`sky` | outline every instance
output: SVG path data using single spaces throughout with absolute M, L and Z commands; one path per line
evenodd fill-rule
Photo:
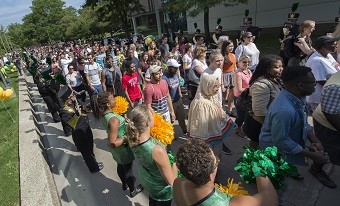
M 12 23 L 23 23 L 22 18 L 27 14 L 31 13 L 30 5 L 31 6 L 32 5 L 31 0 L 0 0 L 0 25 L 2 25 L 5 27 Z M 79 7 L 84 4 L 85 0 L 64 0 L 62 1 L 66 2 L 66 7 L 71 6 L 75 7 L 77 9 L 81 8 Z

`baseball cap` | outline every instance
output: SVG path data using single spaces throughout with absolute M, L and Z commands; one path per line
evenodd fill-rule
M 167 66 L 170 67 L 168 66 L 172 67 L 176 67 L 177 68 L 181 66 L 181 64 L 180 64 L 174 59 L 169 59 L 166 63 Z
M 154 73 L 156 73 L 162 69 L 163 68 L 157 65 L 154 65 L 150 66 L 149 70 L 148 68 L 150 75 Z
M 326 35 L 318 37 L 315 43 L 315 48 L 317 49 L 321 49 L 325 44 L 332 43 L 336 41 L 340 40 L 340 37 L 334 37 L 329 35 Z

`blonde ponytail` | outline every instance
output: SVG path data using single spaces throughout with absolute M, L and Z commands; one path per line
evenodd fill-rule
M 139 135 L 148 127 L 149 115 L 149 108 L 145 105 L 144 104 L 136 107 L 132 110 L 129 116 L 130 116 L 130 121 L 127 125 L 126 132 L 126 136 L 129 143 L 131 147 L 137 146 L 139 143 Z

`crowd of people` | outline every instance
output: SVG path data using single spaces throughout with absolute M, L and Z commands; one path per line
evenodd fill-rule
M 87 115 L 90 111 L 103 125 L 108 135 L 108 146 L 113 158 L 117 163 L 117 173 L 122 183 L 122 190 L 129 190 L 132 198 L 145 189 L 149 195 L 149 205 L 171 205 L 172 199 L 179 205 L 209 205 L 219 203 L 218 205 L 284 205 L 282 191 L 276 191 L 268 178 L 260 176 L 256 177 L 259 194 L 252 196 L 236 197 L 224 194 L 214 189 L 214 183 L 219 181 L 216 177 L 219 162 L 224 154 L 231 155 L 232 151 L 227 147 L 229 140 L 224 140 L 233 131 L 242 138 L 249 139 L 249 145 L 254 149 L 264 149 L 271 146 L 276 146 L 279 152 L 286 161 L 294 165 L 306 165 L 305 157 L 312 159 L 313 163 L 309 171 L 325 186 L 332 188 L 337 186 L 322 169 L 324 165 L 330 162 L 340 166 L 340 63 L 340 47 L 336 45 L 340 39 L 340 24 L 334 34 L 318 37 L 313 44 L 310 35 L 315 29 L 315 21 L 307 20 L 302 23 L 292 46 L 293 55 L 288 58 L 283 51 L 280 55 L 270 54 L 261 57 L 251 32 L 242 32 L 241 41 L 237 46 L 228 36 L 218 33 L 216 48 L 209 51 L 202 35 L 198 34 L 194 37 L 196 44 L 188 43 L 185 37 L 180 35 L 174 39 L 165 34 L 158 42 L 143 43 L 144 38 L 137 38 L 135 43 L 120 45 L 112 41 L 110 45 L 92 44 L 78 45 L 70 44 L 28 48 L 25 52 L 26 67 L 38 70 L 29 70 L 38 86 L 39 91 L 46 103 L 55 123 L 61 121 L 66 137 L 71 135 L 77 148 L 81 153 L 90 172 L 98 172 L 104 167 L 103 163 L 97 162 L 93 150 L 93 136 Z M 176 162 L 171 165 L 167 152 L 167 148 L 149 134 L 154 122 L 152 113 L 161 114 L 163 119 L 171 123 L 178 122 L 183 134 L 175 134 L 187 140 L 180 148 L 176 155 Z M 112 110 L 116 105 L 115 96 L 125 96 L 130 108 L 123 117 Z M 136 185 L 132 165 L 135 158 L 139 160 L 138 175 L 141 185 Z M 184 95 L 188 95 L 189 111 L 185 113 Z M 60 86 L 56 76 L 62 76 L 67 81 Z M 314 128 L 307 122 L 308 115 L 312 115 Z M 176 178 L 179 170 L 185 178 Z M 294 178 L 302 180 L 303 176 L 297 174 Z

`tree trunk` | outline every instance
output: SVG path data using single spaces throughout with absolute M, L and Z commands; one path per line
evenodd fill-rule
M 209 22 L 209 8 L 206 8 L 204 11 L 204 24 L 205 38 L 205 42 L 207 47 L 209 47 L 210 43 L 210 37 Z

